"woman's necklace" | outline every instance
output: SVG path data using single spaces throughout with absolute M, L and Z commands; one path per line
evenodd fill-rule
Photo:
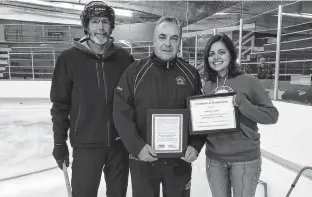
M 226 76 L 224 80 L 224 82 L 222 86 L 221 87 L 225 86 L 228 76 Z M 219 86 L 219 75 L 217 78 L 217 89 Z

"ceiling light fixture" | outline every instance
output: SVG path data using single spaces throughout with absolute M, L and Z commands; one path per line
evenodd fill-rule
M 75 10 L 82 11 L 84 7 L 84 5 L 81 5 L 64 2 L 48 2 L 37 0 L 31 0 L 33 1 L 25 0 L 10 0 L 13 2 L 19 2 L 28 3 L 36 5 L 51 7 L 60 8 L 71 9 Z M 132 17 L 133 12 L 131 10 L 127 10 L 123 9 L 113 8 L 115 12 L 116 15 L 121 16 L 128 17 Z
M 73 9 L 75 10 L 82 11 L 84 9 L 84 5 L 80 5 L 68 3 L 54 3 L 54 6 L 57 7 L 69 9 Z M 117 8 L 113 8 L 115 12 L 115 14 L 119 16 L 132 17 L 133 12 L 130 10 L 119 9 Z

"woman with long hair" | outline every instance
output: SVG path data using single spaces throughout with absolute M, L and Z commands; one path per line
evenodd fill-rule
M 212 192 L 213 197 L 232 197 L 230 196 L 239 197 L 243 196 L 254 197 L 261 170 L 260 135 L 258 131 L 257 123 L 264 124 L 276 124 L 279 114 L 268 95 L 256 77 L 246 74 L 240 66 L 236 64 L 237 56 L 237 51 L 231 39 L 226 34 L 214 35 L 207 43 L 204 52 L 204 68 L 207 75 L 206 81 L 203 88 L 204 95 L 235 92 L 233 99 L 233 104 L 238 108 L 239 128 L 239 132 L 217 133 L 208 134 L 206 146 L 206 169 L 208 181 Z

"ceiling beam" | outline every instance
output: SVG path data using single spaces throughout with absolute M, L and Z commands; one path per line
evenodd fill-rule
M 109 5 L 116 8 L 131 10 L 136 11 L 132 18 L 124 18 L 117 16 L 117 23 L 150 22 L 156 21 L 160 16 L 168 16 L 177 18 L 182 22 L 182 26 L 189 25 L 229 6 L 238 3 L 235 1 L 222 1 L 218 2 L 210 1 L 188 1 L 190 2 L 182 1 L 132 1 L 128 2 L 124 1 L 104 1 Z M 87 3 L 91 0 L 38 0 L 34 1 L 22 0 L 6 0 L 4 1 L 0 1 L 0 7 L 11 8 L 9 11 L 4 10 L 9 14 L 0 13 L 3 19 L 14 20 L 38 22 L 74 24 L 80 24 L 79 16 L 81 12 L 80 10 L 67 9 L 53 6 L 53 3 L 65 3 L 85 5 Z
M 213 29 L 210 29 L 208 30 L 199 31 L 195 32 L 183 33 L 183 38 L 195 37 L 196 35 L 200 36 L 207 35 L 213 35 Z M 220 28 L 218 29 L 218 33 L 226 32 L 230 32 L 235 30 L 239 30 L 239 25 L 232 25 L 234 26 L 229 26 Z M 251 30 L 255 29 L 255 25 L 254 23 L 252 24 L 244 24 L 243 27 L 246 30 Z
M 42 11 L 34 9 L 23 9 L 14 7 L 4 6 L 0 6 L 0 19 L 11 20 L 15 20 L 31 22 L 46 23 L 58 24 L 75 25 L 80 25 L 81 23 L 78 15 L 62 13 L 58 13 L 47 11 Z
M 183 21 L 186 20 L 186 5 L 185 8 L 181 6 L 179 7 L 178 8 L 175 2 L 167 1 L 129 1 L 131 2 L 123 1 L 118 1 L 120 2 L 112 1 L 106 1 L 108 0 L 104 1 L 104 2 L 113 7 L 123 9 L 135 11 L 147 13 L 159 16 L 159 17 L 164 15 L 178 18 L 178 19 Z M 53 2 L 68 3 L 84 5 L 90 2 L 90 0 L 45 0 L 43 1 Z M 194 8 L 190 8 L 189 13 L 189 17 L 192 17 L 192 13 L 194 13 Z M 178 2 L 182 2 L 180 1 L 175 1 Z
M 130 10 L 145 13 L 159 17 L 164 16 L 174 17 L 178 19 L 182 22 L 182 26 L 194 23 L 195 22 L 224 9 L 230 6 L 237 4 L 237 1 L 174 1 L 115 1 L 111 1 L 107 0 L 103 2 L 115 8 Z M 30 5 L 36 6 L 40 6 L 40 3 L 44 3 L 46 8 L 50 3 L 66 3 L 84 5 L 90 2 L 90 0 L 37 0 Z M 29 1 L 23 0 L 6 0 L 12 2 L 18 2 L 23 1 L 24 3 Z M 57 10 L 61 10 L 63 8 L 57 8 L 53 7 L 53 9 Z

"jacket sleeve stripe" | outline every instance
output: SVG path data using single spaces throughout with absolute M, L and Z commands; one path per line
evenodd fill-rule
M 192 72 L 180 61 L 178 60 L 179 63 L 192 75 L 194 79 L 196 78 Z
M 150 60 L 148 60 L 140 70 L 137 74 L 134 82 L 134 87 L 136 87 L 138 77 L 142 71 L 148 63 Z
M 144 79 L 144 77 L 147 72 L 151 67 L 153 64 L 153 62 L 145 71 L 141 77 L 138 82 L 135 86 L 134 89 L 134 93 L 133 94 L 135 98 L 135 95 L 137 88 L 139 85 L 142 79 L 143 77 Z
M 185 72 L 179 65 L 180 64 L 176 64 L 178 68 L 182 71 L 187 78 L 194 90 L 195 85 L 194 87 L 194 85 L 187 74 Z

